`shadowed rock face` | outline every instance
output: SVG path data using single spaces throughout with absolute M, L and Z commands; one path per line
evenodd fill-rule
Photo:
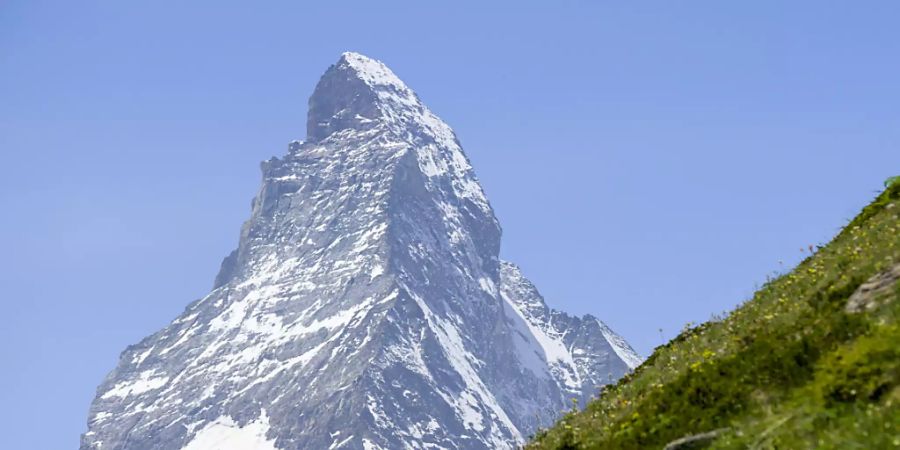
M 538 292 L 516 266 L 498 260 L 501 228 L 452 130 L 421 103 L 416 95 L 379 61 L 348 52 L 324 74 L 311 98 L 306 142 L 291 142 L 287 155 L 262 163 L 263 181 L 235 251 L 224 260 L 212 292 L 189 305 L 169 326 L 124 350 L 118 365 L 98 388 L 81 449 L 313 449 L 438 448 L 461 449 L 512 448 L 540 426 L 550 425 L 574 397 L 584 399 L 640 362 L 629 346 L 598 319 L 573 317 L 548 309 Z
M 329 68 L 316 87 L 314 93 L 310 98 L 307 125 L 307 141 L 319 141 L 336 132 L 347 129 L 364 130 L 373 127 L 382 117 L 381 112 L 377 107 L 377 98 L 371 87 L 358 77 L 345 56 L 337 64 Z

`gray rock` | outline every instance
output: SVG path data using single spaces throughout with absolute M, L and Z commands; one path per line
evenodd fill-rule
M 550 309 L 517 267 L 499 260 L 501 228 L 452 130 L 421 103 L 416 95 L 380 62 L 349 52 L 325 73 L 311 98 L 306 142 L 291 142 L 287 155 L 262 163 L 263 183 L 253 202 L 250 219 L 242 226 L 238 248 L 224 260 L 211 293 L 189 305 L 170 325 L 124 350 L 118 365 L 100 385 L 90 409 L 88 430 L 82 437 L 81 450 L 219 449 L 467 449 L 512 448 L 540 426 L 549 426 L 574 398 L 585 399 L 641 362 L 625 342 L 594 317 L 575 318 Z
M 728 428 L 722 428 L 707 432 L 683 437 L 671 442 L 665 446 L 663 450 L 689 450 L 702 449 L 707 447 L 717 438 L 722 434 L 729 430 Z
M 900 263 L 872 277 L 864 283 L 851 295 L 845 307 L 846 312 L 851 313 L 859 313 L 877 308 L 880 300 L 889 296 L 896 287 L 900 277 Z

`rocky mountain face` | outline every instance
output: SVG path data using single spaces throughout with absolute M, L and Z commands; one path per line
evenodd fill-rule
M 225 259 L 211 293 L 189 305 L 169 326 L 124 350 L 118 365 L 101 384 L 90 410 L 88 431 L 83 435 L 81 449 L 287 450 L 292 449 L 513 449 L 540 426 L 550 426 L 575 398 L 585 399 L 641 362 L 627 344 L 593 316 L 577 318 L 550 309 L 517 267 L 499 259 L 501 228 L 452 130 L 382 63 L 355 53 L 345 53 L 322 77 L 310 99 L 306 142 L 291 142 L 287 155 L 262 163 L 263 183 L 253 202 L 251 216 L 241 229 L 239 247 Z

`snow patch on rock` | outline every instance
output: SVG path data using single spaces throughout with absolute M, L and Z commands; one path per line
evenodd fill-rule
M 258 419 L 243 426 L 238 425 L 231 417 L 223 416 L 207 424 L 197 432 L 194 438 L 181 450 L 279 450 L 275 445 L 275 440 L 266 437 L 269 430 L 269 418 L 263 409 Z

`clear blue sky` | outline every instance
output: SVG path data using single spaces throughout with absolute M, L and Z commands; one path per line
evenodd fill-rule
M 826 241 L 875 195 L 886 177 L 900 173 L 900 5 L 896 2 L 670 2 L 569 2 L 489 2 L 412 2 L 375 5 L 361 2 L 56 2 L 12 0 L 0 4 L 0 233 L 3 324 L 0 328 L 0 414 L 4 448 L 75 449 L 94 390 L 126 346 L 164 326 L 191 301 L 207 293 L 221 260 L 234 247 L 260 178 L 258 162 L 285 152 L 289 140 L 304 137 L 306 102 L 319 76 L 344 50 L 355 50 L 384 61 L 456 130 L 504 226 L 503 256 L 520 264 L 555 308 L 600 316 L 644 355 L 683 325 L 735 307 L 771 272 L 797 263 L 807 245 Z

